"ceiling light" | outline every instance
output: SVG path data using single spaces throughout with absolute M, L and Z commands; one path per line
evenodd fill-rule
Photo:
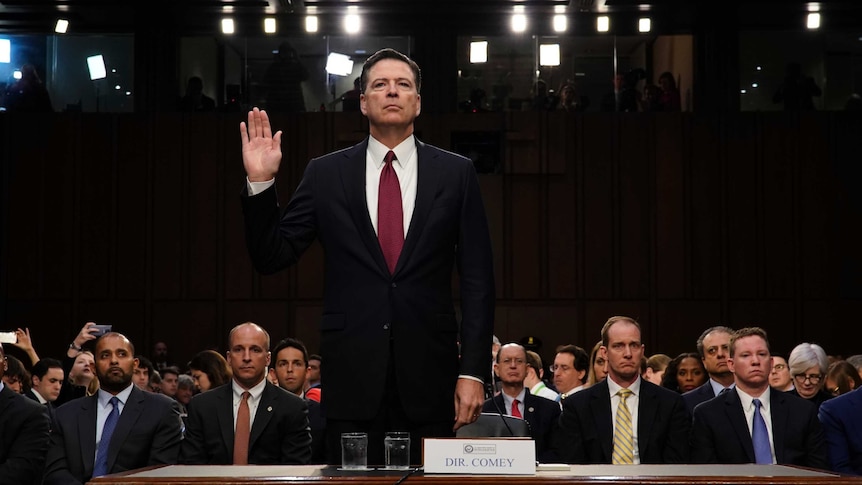
M 221 22 L 222 32 L 225 34 L 233 34 L 235 31 L 234 22 L 232 18 L 224 18 Z
M 488 54 L 487 55 L 488 47 L 488 41 L 475 41 L 470 43 L 470 63 L 483 63 L 487 62 Z
M 11 41 L 8 39 L 0 39 L 0 63 L 11 63 Z
M 309 33 L 313 33 L 318 31 L 318 16 L 310 15 L 305 17 L 305 30 Z
M 610 24 L 608 16 L 598 16 L 597 19 L 597 27 L 596 27 L 598 32 L 608 32 Z
M 527 27 L 527 20 L 524 14 L 517 13 L 512 15 L 511 22 L 511 27 L 514 32 L 519 33 L 524 32 Z
M 542 44 L 540 47 L 539 57 L 541 66 L 560 66 L 560 48 L 559 44 Z
M 272 17 L 264 18 L 264 31 L 269 34 L 276 33 L 277 30 L 276 19 Z
M 651 30 L 651 19 L 649 18 L 640 18 L 638 24 L 638 28 L 639 32 L 644 33 L 650 32 Z
M 567 16 L 560 14 L 554 15 L 553 20 L 553 30 L 556 32 L 565 32 L 567 29 Z
M 66 33 L 69 25 L 69 21 L 65 19 L 58 19 L 56 23 L 54 31 L 57 33 L 63 34 Z
M 819 29 L 821 22 L 821 14 L 817 12 L 812 12 L 807 15 L 807 29 L 814 30 Z
M 360 17 L 355 14 L 348 14 L 344 20 L 344 27 L 346 32 L 351 34 L 355 34 L 359 32 L 361 27 Z

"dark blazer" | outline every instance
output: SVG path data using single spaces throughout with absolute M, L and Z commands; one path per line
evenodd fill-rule
M 603 380 L 589 388 L 574 394 L 563 400 L 563 408 L 555 447 L 558 455 L 564 463 L 595 464 L 611 464 L 613 449 L 613 417 L 611 411 L 611 402 L 607 380 Z M 689 456 L 687 443 L 691 420 L 681 395 L 641 379 L 638 412 L 638 443 L 639 459 L 642 464 L 687 463 Z
M 755 463 L 754 448 L 738 392 L 727 392 L 697 407 L 694 414 L 691 438 L 692 462 L 730 464 Z M 777 463 L 827 469 L 826 446 L 822 429 L 817 417 L 817 409 L 812 403 L 787 393 L 769 388 L 772 426 L 772 439 Z
M 49 426 L 47 417 L 42 406 L 3 386 L 0 392 L 0 485 L 21 485 L 41 483 L 49 437 Z
M 830 468 L 834 471 L 846 474 L 862 475 L 862 392 L 858 389 L 824 402 L 819 409 L 819 419 L 822 424 L 828 449 Z
M 524 399 L 524 419 L 530 424 L 530 435 L 535 442 L 537 461 L 544 463 L 551 463 L 558 460 L 552 448 L 552 434 L 560 415 L 560 408 L 558 403 L 538 396 L 532 396 L 527 388 Z M 499 394 L 494 397 L 485 401 L 482 411 L 484 413 L 498 413 L 501 409 L 504 415 L 510 411 L 505 408 L 503 396 Z
M 710 381 L 708 378 L 706 383 L 682 395 L 689 413 L 692 414 L 695 407 L 699 404 L 715 397 L 715 395 Z
M 309 464 L 311 459 L 311 437 L 309 427 L 307 406 L 302 398 L 267 382 L 259 402 L 250 433 L 248 464 Z M 234 429 L 232 382 L 193 397 L 188 407 L 189 412 L 185 438 L 183 442 L 180 460 L 182 464 L 201 464 L 228 465 L 233 463 Z
M 389 273 L 368 213 L 365 194 L 366 139 L 362 143 L 311 161 L 282 218 L 279 213 L 274 187 L 254 196 L 242 198 L 248 248 L 257 271 L 271 273 L 294 263 L 316 238 L 324 248 L 325 278 L 320 353 L 326 356 L 324 379 L 327 395 L 323 405 L 327 419 L 360 421 L 371 420 L 382 406 L 389 359 L 394 359 L 395 379 L 407 418 L 414 421 L 450 421 L 454 419 L 453 394 L 458 374 L 469 375 L 485 380 L 490 368 L 490 355 L 495 303 L 493 267 L 489 231 L 475 170 L 471 160 L 417 141 L 417 193 L 413 215 L 394 275 Z M 462 323 L 457 322 L 452 295 L 452 270 L 457 265 L 460 278 L 460 304 Z M 364 370 L 362 379 L 357 379 L 355 370 L 360 361 Z
M 38 404 L 43 408 L 43 411 L 49 419 L 49 429 L 53 429 L 55 425 L 53 424 L 56 420 L 55 413 L 55 409 L 53 403 L 42 404 L 39 399 L 35 394 L 32 388 L 22 395 L 32 400 Z
M 308 407 L 308 415 L 310 430 L 312 441 L 312 454 L 310 463 L 315 464 L 327 464 L 326 451 L 326 443 L 325 438 L 326 420 L 323 414 L 321 403 L 310 399 L 303 399 Z
M 177 403 L 166 396 L 142 391 L 133 385 L 132 390 L 120 416 L 110 442 L 107 462 L 109 473 L 116 473 L 151 465 L 176 464 L 182 439 L 182 424 Z M 65 404 L 56 410 L 56 426 L 51 434 L 51 443 L 47 456 L 45 484 L 64 484 L 84 483 L 92 477 L 96 451 L 95 433 L 96 429 L 98 399 L 97 395 L 76 399 Z

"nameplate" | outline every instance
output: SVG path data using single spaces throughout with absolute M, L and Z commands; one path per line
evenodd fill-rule
M 502 475 L 536 475 L 536 457 L 534 440 L 527 438 L 513 438 L 499 439 L 477 438 L 466 439 L 456 438 L 452 439 L 423 439 L 424 455 L 424 473 Z

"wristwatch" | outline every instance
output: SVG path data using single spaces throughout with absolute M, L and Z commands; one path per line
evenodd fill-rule
M 82 347 L 80 346 L 78 346 L 73 342 L 69 344 L 69 349 L 75 350 L 80 352 L 81 350 L 82 352 Z

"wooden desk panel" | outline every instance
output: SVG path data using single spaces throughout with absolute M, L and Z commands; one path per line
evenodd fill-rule
M 433 475 L 413 474 L 402 482 L 426 485 L 457 484 L 482 485 L 529 485 L 550 484 L 554 485 L 609 484 L 641 485 L 646 484 L 664 485 L 717 484 L 721 485 L 762 484 L 790 485 L 795 484 L 847 484 L 862 485 L 862 477 L 849 477 L 821 471 L 778 465 L 576 465 L 565 471 L 540 471 L 535 476 L 463 475 Z M 387 485 L 395 484 L 403 476 L 402 472 L 375 470 L 364 472 L 342 472 L 331 467 L 313 466 L 190 466 L 176 465 L 149 468 L 93 479 L 90 484 L 142 485 L 149 484 L 197 485 L 216 484 L 222 485 L 271 484 Z

